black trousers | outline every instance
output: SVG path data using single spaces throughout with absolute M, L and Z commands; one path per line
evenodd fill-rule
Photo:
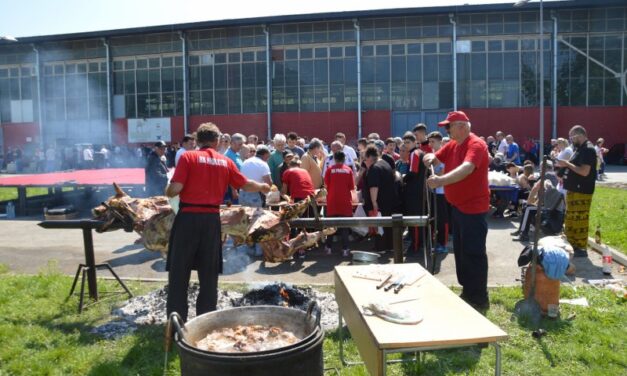
M 488 268 L 488 261 L 486 251 L 486 242 L 488 227 L 485 217 L 487 213 L 475 214 L 466 214 L 453 207 L 452 214 L 454 244 L 453 244 L 455 259 L 457 279 L 463 289 L 463 294 L 468 301 L 477 304 L 485 304 L 488 300 L 487 284 Z
M 392 227 L 383 227 L 383 236 L 376 235 L 375 240 L 375 245 L 376 251 L 391 250 L 393 249 L 393 231 Z M 386 216 L 392 216 L 392 210 L 385 210 L 380 208 L 381 216 L 385 217 Z
M 220 217 L 218 213 L 189 213 L 179 212 L 176 216 L 170 237 L 168 256 L 168 290 L 167 311 L 168 317 L 171 312 L 178 312 L 186 322 L 188 314 L 187 294 L 192 268 L 197 270 L 200 288 L 196 304 L 196 314 L 198 315 L 215 310 L 217 303 L 217 292 L 218 276 L 222 269 L 222 246 L 220 237 L 221 233 Z
M 521 233 L 528 234 L 530 227 L 532 223 L 535 224 L 535 219 L 537 212 L 537 208 L 538 207 L 529 205 L 525 208 L 524 212 L 523 217 L 521 220 L 519 230 Z

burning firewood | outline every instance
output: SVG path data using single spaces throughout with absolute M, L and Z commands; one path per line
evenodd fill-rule
M 279 211 L 248 207 L 228 207 L 220 210 L 220 217 L 223 236 L 231 236 L 237 244 L 249 244 L 260 243 L 264 252 L 264 260 L 274 262 L 283 261 L 291 257 L 296 251 L 310 248 L 321 242 L 325 236 L 334 233 L 334 228 L 311 233 L 303 233 L 289 241 L 284 241 L 290 233 L 289 221 L 302 215 L 310 204 L 310 198 L 295 204 L 282 206 Z M 128 231 L 136 231 L 142 238 L 143 243 L 146 249 L 161 252 L 164 256 L 167 252 L 170 232 L 173 224 L 175 215 L 166 196 L 157 196 L 146 198 L 132 198 L 114 183 L 115 195 L 92 210 L 93 218 L 103 221 L 104 225 L 99 228 L 99 232 L 111 231 L 123 228 Z

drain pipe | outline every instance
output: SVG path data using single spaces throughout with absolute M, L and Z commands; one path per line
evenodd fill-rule
M 188 119 L 189 115 L 188 104 L 188 58 L 186 42 L 186 37 L 183 31 L 179 31 L 179 38 L 182 44 L 183 82 L 183 106 L 184 128 L 184 133 L 186 136 L 189 132 Z
M 357 98 L 358 130 L 358 138 L 362 138 L 362 104 L 361 81 L 361 65 L 360 34 L 360 28 L 359 23 L 357 19 L 353 19 L 353 24 L 355 29 L 356 35 L 356 54 L 357 76 Z
M 558 21 L 555 12 L 551 12 L 551 18 L 553 21 L 553 45 L 552 47 L 553 51 L 552 58 L 553 62 L 552 83 L 552 88 L 551 92 L 552 98 L 552 138 L 555 139 L 557 138 L 557 63 L 558 35 Z
M 272 107 L 271 78 L 270 71 L 271 73 L 271 60 L 270 39 L 270 35 L 268 25 L 263 25 L 263 31 L 265 35 L 266 49 L 266 89 L 267 103 L 266 107 L 267 117 L 267 139 L 268 141 L 272 139 Z
M 39 135 L 41 147 L 45 150 L 44 147 L 44 134 L 43 130 L 44 124 L 42 106 L 43 101 L 41 95 L 41 79 L 40 54 L 38 49 L 35 44 L 31 44 L 31 48 L 35 53 L 35 63 L 37 76 L 36 81 L 36 88 L 38 100 L 38 108 L 37 115 L 38 113 L 39 131 Z
M 452 54 L 453 86 L 453 110 L 457 112 L 457 104 L 458 98 L 457 92 L 458 88 L 457 83 L 457 55 L 456 44 L 457 40 L 456 29 L 456 22 L 454 18 L 454 14 L 450 12 L 449 17 L 449 21 L 452 25 L 453 29 L 452 30 Z
M 112 119 L 111 96 L 112 91 L 111 88 L 111 75 L 110 52 L 110 46 L 106 38 L 102 38 L 102 42 L 105 48 L 106 66 L 106 79 L 107 101 L 107 111 L 108 133 L 108 144 L 112 146 Z

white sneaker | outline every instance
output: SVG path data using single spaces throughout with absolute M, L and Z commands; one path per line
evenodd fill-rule
M 332 249 L 329 247 L 325 247 L 325 254 L 327 255 L 331 255 L 332 253 Z
M 348 249 L 344 249 L 342 252 L 342 256 L 345 257 L 349 257 L 350 255 L 350 251 Z

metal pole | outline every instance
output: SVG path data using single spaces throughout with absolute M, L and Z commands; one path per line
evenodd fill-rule
M 361 82 L 361 61 L 360 38 L 360 28 L 358 20 L 354 18 L 353 23 L 356 34 L 356 48 L 357 82 L 357 100 L 358 130 L 358 138 L 362 138 L 362 105 Z
M 402 221 L 403 223 L 403 216 L 400 214 L 393 214 L 392 217 L 393 239 L 394 259 L 394 263 L 403 263 L 403 230 Z
M 188 58 L 185 33 L 183 31 L 179 31 L 179 37 L 181 41 L 182 45 L 183 85 L 183 107 L 184 129 L 184 133 L 186 136 L 189 132 L 188 117 L 189 117 L 188 102 L 188 64 Z
M 111 94 L 112 93 L 111 86 L 111 77 L 110 50 L 110 46 L 105 37 L 101 39 L 105 48 L 106 66 L 106 82 L 107 104 L 107 112 L 108 134 L 108 144 L 111 145 L 112 143 L 112 117 Z
M 38 114 L 39 132 L 40 144 L 43 150 L 44 146 L 44 135 L 43 131 L 44 123 L 42 112 L 42 102 L 43 104 L 41 93 L 41 75 L 40 56 L 39 51 L 35 44 L 30 45 L 35 53 L 35 67 L 37 76 L 36 79 L 36 86 L 38 102 L 38 108 L 37 112 Z
M 89 296 L 93 299 L 97 301 L 98 299 L 98 293 L 96 275 L 96 269 L 94 252 L 93 245 L 93 241 L 92 232 L 91 228 L 83 228 L 83 234 L 84 246 L 85 258 L 87 270 L 87 275 Z
M 454 20 L 454 16 L 451 12 L 449 15 L 449 22 L 453 25 L 452 36 L 452 59 L 453 67 L 452 65 L 453 75 L 453 110 L 456 111 L 458 102 L 457 93 L 458 88 L 457 83 L 457 60 L 456 43 L 457 39 L 456 30 L 456 21 Z
M 266 89 L 267 103 L 266 107 L 267 117 L 267 140 L 272 140 L 272 97 L 271 86 L 272 84 L 270 72 L 271 72 L 271 64 L 272 62 L 271 57 L 270 36 L 269 29 L 267 25 L 265 25 L 263 30 L 266 38 Z
M 551 90 L 552 96 L 552 138 L 555 139 L 557 138 L 557 78 L 557 67 L 558 31 L 558 26 L 557 19 L 554 13 L 552 13 L 551 17 L 553 21 L 553 46 L 552 44 L 553 52 L 553 59 L 552 82 L 552 86 Z
M 540 57 L 539 61 L 540 67 L 540 105 L 539 109 L 540 125 L 540 140 L 539 138 L 540 146 L 540 159 L 544 154 L 544 58 L 543 51 L 544 53 L 543 44 L 543 0 L 540 0 L 540 21 L 539 19 L 540 25 L 539 35 L 540 43 Z

